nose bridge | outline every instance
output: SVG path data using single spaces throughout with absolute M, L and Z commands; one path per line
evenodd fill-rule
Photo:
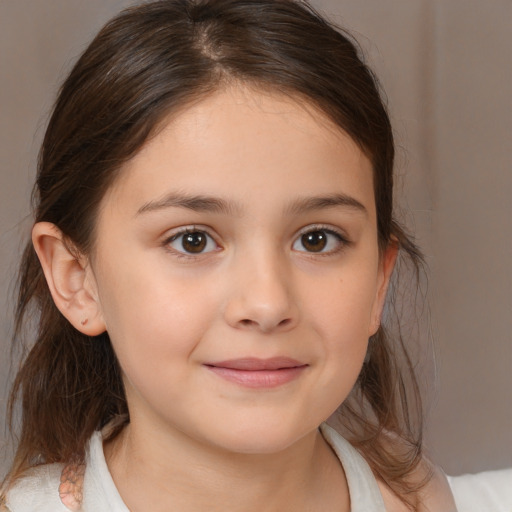
M 291 327 L 297 322 L 298 313 L 294 297 L 291 270 L 286 260 L 286 256 L 276 243 L 253 243 L 251 248 L 240 252 L 236 257 L 231 293 L 226 310 L 226 316 L 229 324 L 238 328 L 258 329 L 264 332 L 270 332 L 276 329 L 283 330 Z

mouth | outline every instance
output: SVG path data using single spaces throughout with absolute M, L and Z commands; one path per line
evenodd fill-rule
M 275 357 L 270 359 L 248 358 L 243 358 L 210 363 L 205 363 L 204 366 L 215 374 L 223 379 L 242 386 L 252 388 L 272 388 L 280 386 L 298 378 L 309 365 L 287 357 Z

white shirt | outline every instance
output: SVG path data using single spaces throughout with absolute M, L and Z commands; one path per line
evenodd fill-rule
M 64 464 L 50 464 L 37 467 L 28 472 L 26 476 L 17 481 L 8 494 L 7 503 L 9 512 L 129 512 L 115 485 L 106 463 L 103 450 L 103 440 L 100 432 L 96 432 L 92 437 L 88 447 L 82 493 L 77 497 L 81 501 L 81 505 L 73 500 L 71 495 L 63 495 L 66 488 L 61 482 L 61 476 L 64 468 Z M 512 512 L 512 469 L 449 478 L 459 512 Z M 346 475 L 351 500 L 351 512 L 385 512 L 384 502 L 376 480 L 368 464 L 357 450 L 347 441 L 328 425 L 322 423 L 321 432 L 340 460 Z

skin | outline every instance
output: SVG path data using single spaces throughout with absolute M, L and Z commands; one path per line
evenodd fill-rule
M 362 366 L 369 337 L 377 331 L 396 252 L 395 245 L 379 253 L 371 163 L 354 141 L 317 111 L 283 96 L 240 87 L 219 91 L 172 117 L 128 164 L 102 201 L 93 255 L 77 259 L 68 252 L 56 227 L 43 223 L 35 226 L 33 238 L 57 306 L 76 328 L 92 336 L 107 330 L 123 371 L 131 423 L 105 450 L 107 462 L 120 493 L 130 510 L 228 510 L 232 511 L 349 510 L 349 497 L 343 470 L 317 429 L 348 395 Z M 292 358 L 302 365 L 296 377 L 282 385 L 250 387 L 229 381 L 211 370 L 211 363 L 248 357 L 264 359 L 276 357 Z M 183 240 L 184 227 L 207 242 L 202 252 L 191 253 Z M 326 240 L 313 246 L 304 243 L 306 233 Z M 210 197 L 205 203 L 182 198 Z M 323 204 L 311 199 L 324 198 Z

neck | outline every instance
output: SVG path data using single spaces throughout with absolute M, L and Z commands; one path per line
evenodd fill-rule
M 179 432 L 171 436 L 156 432 L 146 435 L 134 424 L 129 424 L 120 435 L 105 447 L 105 456 L 116 485 L 128 508 L 133 512 L 147 510 L 158 511 L 177 510 L 184 512 L 203 510 L 229 510 L 233 512 L 275 512 L 285 510 L 303 511 L 307 510 L 338 511 L 349 510 L 348 488 L 341 466 L 319 431 L 313 431 L 289 447 L 277 453 L 265 454 L 241 454 L 203 445 Z

